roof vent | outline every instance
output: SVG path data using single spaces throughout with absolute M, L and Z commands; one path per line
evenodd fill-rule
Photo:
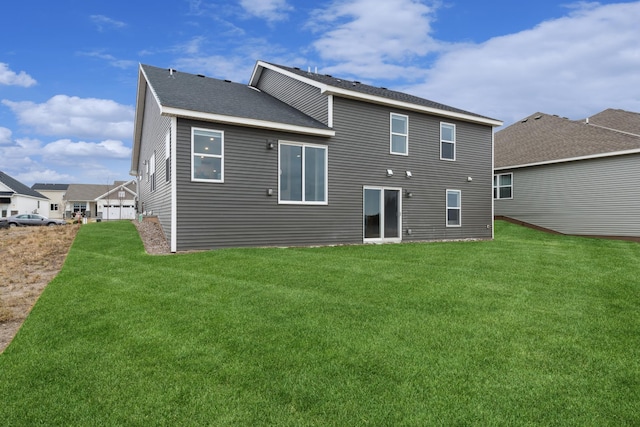
M 233 81 L 226 79 L 225 78 L 224 82 L 230 83 Z
M 198 77 L 204 78 L 206 76 L 202 74 L 197 74 Z
M 528 120 L 528 118 L 526 118 L 522 120 L 521 123 L 526 123 Z
M 539 120 L 542 116 L 543 115 L 538 115 L 534 117 L 535 120 Z
M 328 77 L 332 78 L 333 76 L 329 74 L 325 74 L 326 77 Z

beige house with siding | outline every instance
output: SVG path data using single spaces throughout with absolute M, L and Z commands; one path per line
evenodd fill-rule
M 616 109 L 607 109 L 591 117 L 577 121 L 538 112 L 495 133 L 494 164 L 494 214 L 498 216 L 567 234 L 632 238 L 640 237 L 640 113 Z

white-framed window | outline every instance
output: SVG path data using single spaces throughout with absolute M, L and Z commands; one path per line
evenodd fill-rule
M 153 192 L 156 190 L 156 155 L 155 150 L 154 152 L 150 159 L 149 163 L 150 185 L 150 191 Z
M 449 160 L 453 161 L 456 160 L 456 126 L 453 124 L 441 122 L 440 125 L 440 160 Z
M 214 130 L 199 128 L 192 128 L 191 154 L 192 162 L 191 168 L 192 172 L 192 181 L 211 182 L 224 182 L 224 132 Z
M 505 174 L 498 174 L 494 175 L 493 186 L 493 195 L 494 199 L 513 199 L 513 173 L 507 173 Z
M 446 227 L 461 227 L 461 190 L 451 190 L 447 189 L 446 192 Z
M 278 202 L 285 204 L 327 204 L 328 196 L 328 150 L 326 146 L 282 141 L 278 145 L 279 181 Z
M 408 116 L 394 113 L 390 113 L 390 150 L 391 154 L 408 155 L 408 123 L 409 119 Z
M 170 159 L 171 149 L 171 131 L 169 130 L 166 135 L 165 138 L 165 182 L 170 182 L 171 174 L 171 163 Z

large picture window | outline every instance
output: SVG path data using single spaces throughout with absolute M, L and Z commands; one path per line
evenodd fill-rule
M 408 116 L 391 113 L 391 121 L 390 128 L 391 126 L 390 139 L 390 153 L 395 154 L 408 155 Z
M 440 136 L 441 144 L 440 158 L 443 160 L 456 160 L 456 129 L 455 125 L 446 123 L 440 123 Z
M 513 198 L 513 177 L 511 172 L 507 174 L 502 174 L 494 175 L 494 182 L 493 187 L 494 195 L 494 199 L 509 199 Z
M 279 203 L 327 204 L 327 147 L 314 145 L 283 142 L 279 144 Z
M 447 218 L 446 223 L 447 227 L 457 227 L 461 226 L 461 190 L 446 190 L 446 204 Z
M 192 128 L 192 181 L 223 182 L 224 178 L 224 133 L 221 131 L 208 130 L 206 129 Z

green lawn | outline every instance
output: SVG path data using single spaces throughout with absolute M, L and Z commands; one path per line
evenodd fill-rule
M 60 274 L 50 283 L 12 344 L 0 357 L 0 425 L 216 425 L 352 426 L 499 425 L 640 425 L 640 244 L 635 243 L 549 235 L 497 221 L 495 241 L 276 249 L 237 249 L 164 256 L 147 256 L 133 225 L 127 222 L 87 224 L 81 229 Z

